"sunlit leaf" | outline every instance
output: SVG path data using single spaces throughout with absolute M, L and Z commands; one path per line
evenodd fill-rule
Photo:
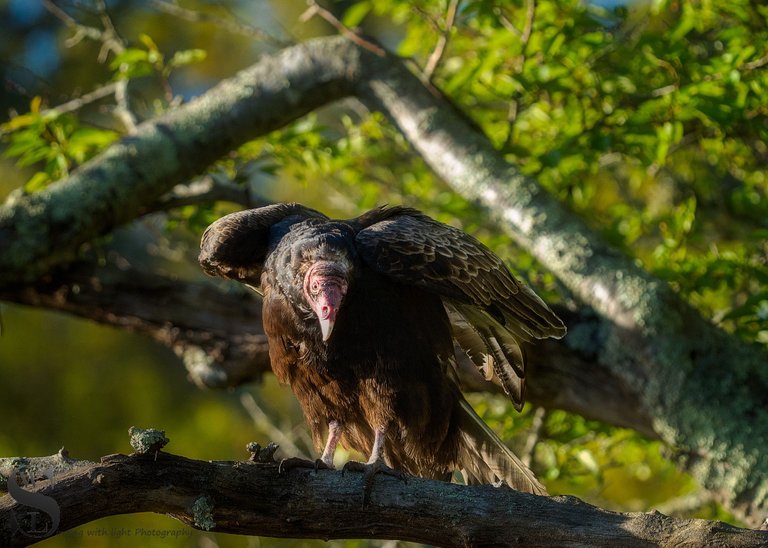
M 173 67 L 177 67 L 200 62 L 206 58 L 207 54 L 206 50 L 200 49 L 189 49 L 191 50 L 176 51 L 169 62 L 169 66 Z
M 355 3 L 345 11 L 342 21 L 346 27 L 356 27 L 370 12 L 372 8 L 371 2 L 367 1 L 363 1 Z

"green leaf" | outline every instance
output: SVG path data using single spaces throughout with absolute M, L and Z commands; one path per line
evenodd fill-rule
M 20 167 L 27 167 L 48 158 L 51 154 L 51 150 L 45 146 L 41 146 L 39 147 L 26 149 L 20 156 L 16 164 Z
M 135 78 L 150 75 L 155 71 L 153 64 L 150 60 L 150 53 L 144 50 L 133 48 L 127 48 L 115 57 L 110 64 L 110 68 L 118 73 L 115 75 L 119 78 Z
M 151 64 L 156 65 L 162 65 L 163 61 L 163 56 L 158 47 L 154 41 L 149 35 L 145 34 L 141 34 L 139 37 L 140 42 L 147 48 L 147 59 Z
M 114 59 L 110 63 L 110 68 L 113 70 L 118 70 L 124 65 L 134 65 L 143 62 L 148 62 L 149 57 L 149 53 L 145 50 L 134 48 L 127 48 L 116 55 Z
M 26 127 L 35 123 L 41 119 L 41 117 L 38 113 L 30 112 L 31 113 L 16 116 L 12 118 L 7 122 L 0 124 L 0 131 L 5 132 L 11 132 Z
M 45 172 L 37 172 L 27 181 L 24 187 L 28 192 L 35 192 L 41 190 L 47 186 L 52 180 L 50 176 Z
M 34 114 L 39 114 L 42 102 L 42 97 L 38 96 L 35 96 L 30 102 L 30 112 Z
M 757 294 L 750 296 L 743 305 L 732 308 L 728 313 L 723 316 L 723 320 L 734 319 L 738 319 L 748 317 L 753 317 L 758 320 L 763 321 L 768 321 L 768 289 Z
M 29 152 L 37 148 L 47 146 L 47 142 L 40 136 L 39 131 L 35 131 L 31 129 L 27 129 L 13 134 L 9 137 L 10 144 L 5 150 L 3 155 L 6 157 L 17 157 Z
M 203 61 L 206 58 L 207 54 L 206 50 L 200 49 L 190 49 L 175 52 L 168 64 L 171 67 L 177 67 Z
M 119 135 L 115 131 L 86 127 L 81 127 L 74 131 L 69 138 L 66 153 L 78 163 L 83 163 L 102 150 L 117 139 Z
M 371 2 L 367 1 L 359 2 L 354 4 L 346 10 L 342 19 L 342 23 L 346 26 L 352 28 L 356 27 L 368 14 L 372 8 Z

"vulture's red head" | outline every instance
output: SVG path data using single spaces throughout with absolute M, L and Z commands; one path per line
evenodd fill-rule
M 319 260 L 312 263 L 305 273 L 303 288 L 304 296 L 310 307 L 317 317 L 320 324 L 323 342 L 330 338 L 340 307 L 348 289 L 348 283 L 347 279 L 349 272 L 347 265 L 342 262 L 327 260 Z
M 302 325 L 325 342 L 329 340 L 348 292 L 353 284 L 357 263 L 353 231 L 349 224 L 318 219 L 289 219 L 282 226 L 278 224 L 271 229 L 271 250 L 265 264 L 265 272 L 271 272 L 294 308 L 295 312 L 302 318 Z

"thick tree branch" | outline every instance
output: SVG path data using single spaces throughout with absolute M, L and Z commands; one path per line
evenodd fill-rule
M 0 541 L 7 540 L 10 546 L 25 546 L 40 539 L 28 536 L 30 511 L 57 513 L 58 525 L 51 532 L 56 534 L 106 516 L 142 512 L 167 514 L 194 528 L 227 533 L 278 537 L 339 539 L 352 538 L 401 539 L 449 547 L 489 545 L 538 547 L 545 546 L 714 546 L 751 547 L 768 545 L 768 532 L 741 529 L 719 522 L 673 519 L 657 512 L 625 514 L 604 511 L 572 497 L 541 497 L 518 492 L 505 487 L 459 485 L 410 477 L 407 482 L 384 476 L 376 477 L 369 505 L 362 506 L 363 480 L 359 474 L 295 469 L 279 476 L 276 463 L 200 461 L 159 452 L 143 455 L 110 455 L 98 462 L 72 466 L 72 470 L 26 488 L 26 505 L 16 501 L 10 494 L 0 498 Z M 46 498 L 49 506 L 35 506 Z
M 567 344 L 593 353 L 594 360 L 633 395 L 638 415 L 650 418 L 655 434 L 687 455 L 687 468 L 747 523 L 760 524 L 768 511 L 768 374 L 766 354 L 713 327 L 677 297 L 667 284 L 648 275 L 631 258 L 618 253 L 539 186 L 507 163 L 484 136 L 473 128 L 451 106 L 434 95 L 395 57 L 381 57 L 338 37 L 311 41 L 268 57 L 184 107 L 139 127 L 137 134 L 118 143 L 67 179 L 39 193 L 18 197 L 0 208 L 0 283 L 35 279 L 50 266 L 71 259 L 79 245 L 142 213 L 163 194 L 244 141 L 276 128 L 323 104 L 354 93 L 370 107 L 386 113 L 440 177 L 461 194 L 486 206 L 499 227 L 528 249 L 579 298 L 598 312 L 597 327 L 570 332 Z
M 232 387 L 257 378 L 264 372 L 270 370 L 267 342 L 261 323 L 261 307 L 246 288 L 229 284 L 229 291 L 213 284 L 185 282 L 162 275 L 146 272 L 127 266 L 119 268 L 112 263 L 100 268 L 92 263 L 76 263 L 68 268 L 43 277 L 33 284 L 10 284 L 0 287 L 0 299 L 23 304 L 66 312 L 102 323 L 145 334 L 173 350 L 184 362 L 192 381 L 200 387 L 215 388 Z
M 713 326 L 676 295 L 669 285 L 645 272 L 634 259 L 617 251 L 533 180 L 525 176 L 498 153 L 487 138 L 465 122 L 457 112 L 427 90 L 401 63 L 369 57 L 368 63 L 375 66 L 360 83 L 360 97 L 371 108 L 385 113 L 438 175 L 459 194 L 485 205 L 497 226 L 528 250 L 583 302 L 606 320 L 594 335 L 599 341 L 595 359 L 636 394 L 639 413 L 653 417 L 653 428 L 659 437 L 688 456 L 687 468 L 709 489 L 717 491 L 725 505 L 753 526 L 762 522 L 768 512 L 768 385 L 768 355 L 757 346 L 747 344 Z M 579 342 L 585 333 L 568 334 Z
M 171 348 L 183 359 L 192 381 L 199 386 L 211 388 L 234 387 L 257 378 L 270 369 L 267 343 L 261 322 L 261 302 L 257 295 L 236 284 L 213 284 L 182 281 L 128 267 L 119 268 L 110 264 L 103 266 L 85 263 L 73 265 L 33 284 L 0 286 L 0 299 L 28 305 L 62 311 L 110 325 L 143 333 Z M 572 332 L 581 333 L 581 337 L 542 342 L 528 349 L 529 381 L 529 400 L 546 407 L 564 409 L 614 425 L 632 428 L 650 437 L 656 437 L 651 418 L 638 410 L 638 396 L 608 369 L 595 363 L 597 336 L 602 321 L 588 309 L 577 314 L 559 306 L 557 310 Z M 502 392 L 499 387 L 485 380 L 468 358 L 460 362 L 460 377 L 464 390 Z
M 272 56 L 265 56 L 260 63 L 221 83 L 199 98 L 159 118 L 140 124 L 135 134 L 121 140 L 67 178 L 37 193 L 17 197 L 0 208 L 0 282 L 22 279 L 33 279 L 53 265 L 70 260 L 80 245 L 142 214 L 147 206 L 178 184 L 201 172 L 213 162 L 246 141 L 282 127 L 314 109 L 351 93 L 361 66 L 355 59 L 359 50 L 342 40 L 330 40 L 292 47 Z

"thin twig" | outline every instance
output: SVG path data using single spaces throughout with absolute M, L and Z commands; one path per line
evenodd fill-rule
M 527 467 L 531 464 L 536 445 L 539 441 L 547 413 L 547 410 L 543 407 L 537 407 L 534 413 L 531 427 L 524 447 L 520 455 L 522 461 Z
M 112 82 L 92 91 L 70 100 L 62 104 L 43 110 L 40 114 L 45 114 L 54 111 L 59 114 L 69 113 L 80 109 L 89 104 L 109 96 L 115 93 L 118 82 Z
M 638 40 L 647 26 L 650 18 L 637 18 L 637 21 L 632 26 L 622 26 L 615 31 L 615 38 L 610 43 L 594 52 L 586 59 L 585 64 L 588 67 L 592 67 L 600 60 L 616 50 L 618 46 L 623 44 L 634 45 Z
M 526 15 L 525 25 L 520 39 L 523 44 L 527 45 L 531 35 L 535 16 L 536 2 L 535 0 L 527 0 Z
M 522 38 L 523 32 L 516 27 L 512 22 L 504 13 L 500 7 L 494 8 L 494 14 L 499 18 L 499 22 L 509 31 L 516 35 L 518 38 Z
M 102 43 L 102 49 L 99 54 L 99 61 L 103 63 L 109 51 L 113 51 L 118 54 L 126 48 L 118 35 L 108 29 L 102 29 L 82 24 L 59 7 L 51 0 L 43 0 L 43 5 L 49 12 L 60 20 L 75 33 L 73 37 L 67 40 L 66 45 L 70 47 L 76 44 L 85 38 L 88 38 Z
M 118 104 L 117 114 L 125 124 L 130 134 L 134 133 L 136 128 L 135 119 L 132 114 L 128 100 L 127 89 L 127 79 L 125 84 L 119 88 L 116 97 Z M 97 0 L 98 13 L 108 35 L 114 37 L 114 39 L 124 49 L 125 44 L 119 35 L 107 12 L 104 0 Z M 162 88 L 165 101 L 172 107 L 174 102 L 174 93 L 168 75 L 165 70 L 156 70 L 156 75 Z
M 98 58 L 99 62 L 105 62 L 110 50 L 118 54 L 124 51 L 126 46 L 125 42 L 119 34 L 108 13 L 104 0 L 97 0 L 96 3 L 99 18 L 104 28 L 103 35 L 103 46 Z
M 739 72 L 749 72 L 760 68 L 768 64 L 768 53 L 762 57 L 753 61 L 746 63 L 740 67 L 736 68 Z M 717 72 L 712 74 L 706 75 L 701 79 L 704 81 L 719 81 L 725 78 L 725 75 L 721 72 Z
M 654 506 L 654 509 L 667 515 L 677 515 L 684 514 L 689 515 L 706 505 L 711 503 L 715 500 L 715 496 L 711 491 L 700 490 L 695 492 L 681 496 L 672 498 L 665 501 Z
M 88 29 L 92 34 L 91 38 L 97 40 L 101 40 L 102 31 L 93 27 L 84 26 L 59 7 L 51 0 L 43 0 L 44 7 L 53 15 L 64 23 L 68 27 L 73 30 L 82 29 Z
M 736 70 L 742 72 L 747 72 L 755 70 L 767 65 L 768 65 L 768 53 L 762 57 L 753 61 L 744 64 Z M 672 93 L 680 89 L 680 84 L 674 83 L 652 90 L 650 94 L 653 97 L 661 97 Z M 706 75 L 701 78 L 701 81 L 710 82 L 716 82 L 724 79 L 725 75 L 721 72 L 714 72 L 716 73 Z
M 423 73 L 424 79 L 431 80 L 434 72 L 442 59 L 444 55 L 449 38 L 451 30 L 454 24 L 460 0 L 450 0 L 447 8 L 445 26 L 441 34 L 439 35 L 437 43 L 424 68 Z
M 535 0 L 528 0 L 526 7 L 526 17 L 523 30 L 518 29 L 516 25 L 509 19 L 500 7 L 495 8 L 494 13 L 499 18 L 499 22 L 509 31 L 516 35 L 524 45 L 528 43 L 532 32 L 535 13 L 536 4 Z
M 189 22 L 202 23 L 210 23 L 230 32 L 257 39 L 263 41 L 280 48 L 291 45 L 291 42 L 282 40 L 271 35 L 263 30 L 253 26 L 234 20 L 185 8 L 176 4 L 162 0 L 152 0 L 152 5 L 158 10 L 178 18 Z
M 768 52 L 760 58 L 756 60 L 746 63 L 742 66 L 742 70 L 747 71 L 755 70 L 764 66 L 768 64 Z
M 73 45 L 84 38 L 88 38 L 103 43 L 97 58 L 100 63 L 105 62 L 110 52 L 118 54 L 125 50 L 126 44 L 120 36 L 108 12 L 104 0 L 96 1 L 97 14 L 104 28 L 100 29 L 82 24 L 59 7 L 51 0 L 43 0 L 45 7 L 68 27 L 76 32 L 67 44 Z M 62 112 L 72 111 L 82 107 L 86 102 L 83 97 L 88 97 L 89 102 L 107 96 L 99 94 L 105 89 L 111 89 L 114 94 L 116 105 L 114 111 L 115 115 L 122 123 L 127 133 L 131 134 L 135 133 L 137 126 L 137 119 L 130 108 L 128 90 L 128 80 L 122 79 L 94 92 L 65 104 L 69 110 L 64 110 L 60 107 L 55 110 Z M 164 86 L 168 96 L 168 85 L 166 80 Z
M 206 175 L 191 183 L 183 185 L 178 185 L 169 193 L 160 198 L 148 211 L 165 211 L 175 208 L 212 202 L 223 201 L 234 203 L 247 208 L 260 207 L 273 203 L 260 196 L 253 194 L 248 187 L 241 186 L 229 181 L 210 175 Z
M 123 124 L 128 134 L 135 134 L 137 127 L 137 120 L 130 108 L 129 97 L 127 90 L 128 83 L 128 79 L 121 79 L 116 82 L 115 95 L 116 106 L 114 110 L 114 113 Z
M 411 9 L 423 19 L 429 23 L 432 27 L 435 32 L 441 32 L 442 28 L 438 21 L 433 17 L 431 13 L 420 6 L 416 4 L 412 4 Z
M 339 33 L 358 45 L 368 50 L 381 57 L 386 56 L 386 50 L 364 38 L 351 29 L 344 25 L 333 13 L 321 6 L 314 0 L 308 0 L 309 7 L 299 18 L 300 21 L 305 22 L 316 15 L 318 15 L 332 25 Z
M 124 41 L 118 32 L 107 10 L 107 7 L 104 0 L 96 0 L 96 3 L 98 14 L 106 33 L 110 35 L 118 42 L 122 45 L 124 45 Z
M 304 452 L 298 446 L 278 428 L 274 424 L 258 404 L 252 393 L 246 390 L 240 390 L 240 399 L 241 403 L 253 421 L 257 428 L 265 432 L 273 441 L 277 442 L 286 454 L 307 459 L 310 457 Z
M 38 91 L 34 92 L 26 87 L 21 83 L 6 76 L 3 80 L 3 84 L 8 92 L 10 91 L 27 99 L 31 99 L 37 95 L 41 95 L 41 89 L 45 89 L 48 93 L 52 93 L 53 89 L 51 82 L 46 79 L 27 67 L 14 63 L 10 62 L 5 64 L 6 74 L 11 74 L 18 71 L 24 73 L 34 80 L 33 84 Z M 12 108 L 10 112 L 15 112 Z

